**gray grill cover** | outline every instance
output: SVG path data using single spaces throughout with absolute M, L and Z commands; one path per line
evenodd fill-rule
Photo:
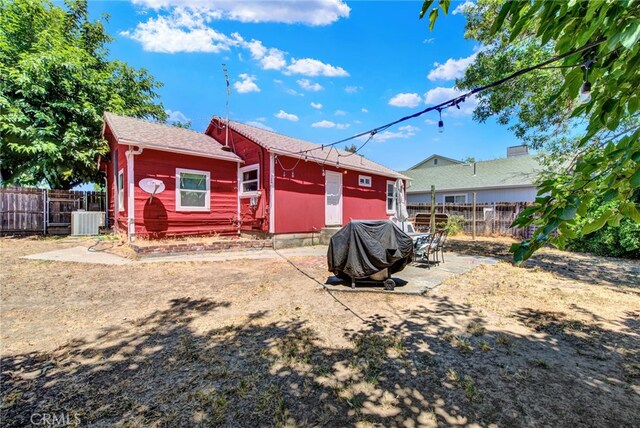
M 401 271 L 411 261 L 413 252 L 413 240 L 390 221 L 351 221 L 334 235 L 330 241 L 327 258 L 329 271 L 340 277 L 347 275 L 351 278 L 360 279 L 368 277 L 388 267 L 390 274 Z

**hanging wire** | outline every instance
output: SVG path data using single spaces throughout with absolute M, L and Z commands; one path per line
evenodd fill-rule
M 540 63 L 517 71 L 503 78 L 485 85 L 475 88 L 457 97 L 448 100 L 436 105 L 429 107 L 417 112 L 381 126 L 365 131 L 329 144 L 324 144 L 320 146 L 296 152 L 291 151 L 290 154 L 297 155 L 307 153 L 327 147 L 332 147 L 372 133 L 377 133 L 403 122 L 420 116 L 428 112 L 445 109 L 451 107 L 457 107 L 469 97 L 497 86 L 537 69 L 542 69 L 548 65 L 561 60 L 570 56 L 593 48 L 603 43 L 606 39 L 602 38 L 584 46 L 556 56 Z M 582 66 L 582 63 L 574 66 Z

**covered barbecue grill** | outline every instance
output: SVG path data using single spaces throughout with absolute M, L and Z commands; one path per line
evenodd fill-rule
M 373 281 L 384 284 L 386 289 L 393 289 L 395 284 L 390 275 L 403 270 L 412 259 L 413 251 L 413 239 L 401 230 L 390 221 L 351 221 L 332 237 L 329 245 L 327 258 L 329 271 L 333 272 L 336 276 L 351 283 L 355 288 L 355 281 L 362 282 Z

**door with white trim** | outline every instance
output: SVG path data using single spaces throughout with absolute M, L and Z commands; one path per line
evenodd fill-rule
M 342 174 L 335 172 L 325 171 L 325 224 L 328 226 L 338 226 L 342 225 Z

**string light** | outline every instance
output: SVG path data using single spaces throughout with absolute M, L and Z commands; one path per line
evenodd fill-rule
M 400 123 L 420 116 L 428 112 L 435 110 L 441 111 L 443 109 L 453 107 L 460 108 L 459 104 L 465 101 L 467 98 L 491 88 L 498 86 L 532 71 L 540 69 L 551 68 L 547 66 L 573 55 L 592 49 L 601 44 L 607 39 L 601 38 L 580 48 L 577 48 L 554 57 L 535 65 L 521 69 L 503 78 L 485 85 L 475 88 L 470 91 L 459 96 L 427 108 L 384 125 L 378 127 L 329 144 L 323 144 L 320 146 L 296 152 L 291 152 L 291 154 L 298 155 L 320 149 L 324 150 L 325 147 L 330 147 L 347 142 L 354 139 L 362 137 L 368 134 L 380 132 Z M 586 93 L 590 93 L 590 83 L 585 79 L 587 85 L 583 85 Z M 590 66 L 593 60 L 587 62 Z
M 584 69 L 584 81 L 580 89 L 578 98 L 578 102 L 584 104 L 591 102 L 591 84 L 588 79 L 589 70 L 594 61 L 593 60 L 589 60 L 580 66 Z
M 442 118 L 442 109 L 438 109 L 439 116 L 438 127 L 438 131 L 439 133 L 443 133 L 444 131 L 444 126 Z

